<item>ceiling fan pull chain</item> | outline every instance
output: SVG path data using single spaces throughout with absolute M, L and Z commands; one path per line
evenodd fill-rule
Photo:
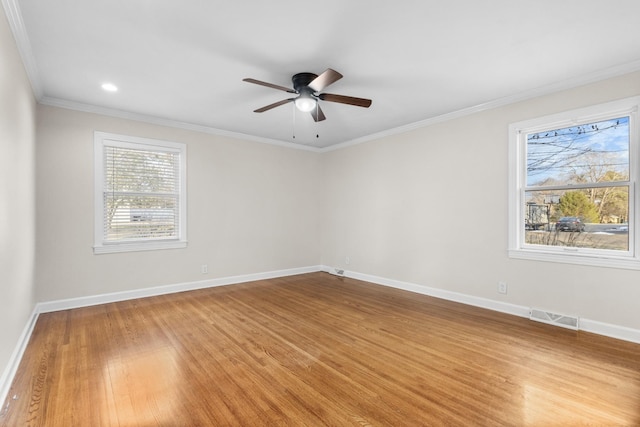
M 316 105 L 315 103 L 316 111 L 316 117 L 320 117 L 319 114 L 319 102 L 320 101 L 316 100 Z M 315 123 L 317 132 L 316 137 L 317 138 L 319 138 L 319 130 L 318 132 L 319 125 L 319 121 L 316 121 Z
M 295 133 L 296 112 L 296 108 L 295 103 L 292 103 L 293 107 L 292 109 L 293 113 L 292 127 L 292 131 L 293 139 L 295 139 L 296 138 Z

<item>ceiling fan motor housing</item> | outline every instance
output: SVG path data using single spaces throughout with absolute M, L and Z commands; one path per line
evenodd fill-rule
M 294 89 L 299 93 L 305 89 L 314 79 L 318 77 L 317 74 L 306 72 L 296 74 L 292 77 L 292 81 Z M 313 93 L 312 89 L 308 88 L 308 93 Z

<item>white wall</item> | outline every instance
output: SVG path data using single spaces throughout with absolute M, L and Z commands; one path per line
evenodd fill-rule
M 9 361 L 34 307 L 34 289 L 33 280 L 35 245 L 35 207 L 34 194 L 35 160 L 34 155 L 35 133 L 35 100 L 12 35 L 4 14 L 0 12 L 0 326 L 0 389 L 9 368 Z
M 359 273 L 451 291 L 528 307 L 535 307 L 578 316 L 594 321 L 640 329 L 640 271 L 623 270 L 509 259 L 507 253 L 508 123 L 640 94 L 640 72 L 440 123 L 402 134 L 324 154 L 325 185 L 324 189 L 323 264 Z M 507 281 L 508 295 L 497 294 L 497 281 Z
M 178 284 L 225 277 L 319 265 L 321 259 L 319 242 L 320 216 L 321 157 L 316 153 L 257 143 L 47 106 L 38 106 L 37 115 L 37 257 L 36 276 L 38 301 L 48 301 L 126 291 L 156 286 Z M 188 229 L 188 247 L 184 249 L 93 255 L 93 134 L 95 130 L 113 133 L 187 143 Z M 208 275 L 201 274 L 201 264 L 208 264 Z

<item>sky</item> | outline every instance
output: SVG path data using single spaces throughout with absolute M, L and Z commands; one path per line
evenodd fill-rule
M 573 178 L 577 174 L 583 174 L 590 170 L 597 171 L 601 174 L 608 170 L 612 170 L 629 175 L 629 116 L 616 118 L 534 133 L 527 134 L 527 186 L 534 186 L 545 185 L 545 181 L 551 178 L 555 181 L 553 185 L 568 184 L 574 182 Z

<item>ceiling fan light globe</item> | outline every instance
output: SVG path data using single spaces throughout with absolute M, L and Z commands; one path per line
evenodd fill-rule
M 295 104 L 298 109 L 303 112 L 309 112 L 316 108 L 317 101 L 314 99 L 310 97 L 302 97 L 302 96 L 295 99 Z

